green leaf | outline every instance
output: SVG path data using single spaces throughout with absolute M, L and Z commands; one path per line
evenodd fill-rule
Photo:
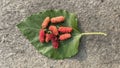
M 78 26 L 77 27 L 78 23 L 78 22 L 76 17 L 77 16 L 72 13 L 70 13 L 64 10 L 48 10 L 46 11 L 37 13 L 32 15 L 28 17 L 17 25 L 17 26 L 23 34 L 40 53 L 50 58 L 57 59 L 62 59 L 71 57 L 77 54 L 78 52 L 79 41 L 82 35 L 90 35 L 93 33 L 82 33 L 80 32 Z M 39 40 L 39 30 L 41 29 L 41 25 L 43 21 L 48 15 L 50 18 L 58 16 L 65 16 L 65 18 L 66 18 L 64 22 L 56 25 L 57 26 L 68 26 L 73 28 L 72 36 L 73 37 L 69 39 L 64 41 L 60 41 L 60 44 L 58 49 L 54 49 L 52 46 L 52 43 L 51 42 L 47 43 L 40 43 Z M 51 24 L 54 25 L 56 24 Z M 97 34 L 99 33 L 94 33 Z
M 74 56 L 78 51 L 79 41 L 80 37 L 81 37 L 79 29 L 77 25 L 78 25 L 76 16 L 72 13 L 70 13 L 64 10 L 48 10 L 46 11 L 37 13 L 30 16 L 25 19 L 24 21 L 20 22 L 21 23 L 17 25 L 17 26 L 23 34 L 33 45 L 40 53 L 50 58 L 57 59 L 62 59 Z M 64 41 L 60 41 L 60 45 L 58 49 L 54 49 L 52 46 L 52 43 L 51 42 L 47 43 L 40 43 L 39 40 L 39 30 L 41 29 L 41 25 L 44 19 L 48 16 L 51 18 L 53 17 L 60 16 L 62 15 L 63 17 L 64 15 L 66 19 L 65 20 L 63 23 L 57 24 L 57 26 L 62 26 L 60 25 L 72 27 L 73 29 L 72 36 L 73 37 L 69 39 Z

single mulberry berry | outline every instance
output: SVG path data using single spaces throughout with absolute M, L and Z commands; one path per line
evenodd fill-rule
M 48 34 L 47 32 L 46 36 L 45 41 L 48 42 L 51 40 L 52 40 L 52 38 L 56 37 L 52 34 Z
M 46 36 L 45 41 L 48 42 L 50 41 L 50 34 L 46 34 Z
M 39 40 L 42 44 L 44 42 L 45 36 L 45 32 L 42 28 L 39 32 Z
M 54 49 L 57 49 L 59 46 L 59 42 L 57 37 L 53 37 L 52 40 L 52 44 Z
M 42 24 L 42 28 L 46 28 L 48 25 L 50 21 L 50 17 L 46 17 L 43 22 Z
M 71 37 L 71 34 L 67 33 L 65 34 L 60 35 L 59 39 L 61 40 L 65 40 Z
M 60 27 L 59 27 L 58 31 L 62 33 L 68 33 L 72 32 L 72 28 L 70 27 L 66 27 L 62 26 Z
M 57 16 L 59 17 L 55 17 L 51 18 L 51 23 L 59 23 L 64 21 L 65 19 L 65 17 L 63 16 Z
M 51 30 L 54 35 L 58 35 L 58 31 L 56 26 L 51 25 L 49 28 L 50 32 Z

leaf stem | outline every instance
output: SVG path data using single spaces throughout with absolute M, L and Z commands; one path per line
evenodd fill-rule
M 107 36 L 107 34 L 102 32 L 91 32 L 87 33 L 81 33 L 82 37 L 84 35 L 102 35 Z

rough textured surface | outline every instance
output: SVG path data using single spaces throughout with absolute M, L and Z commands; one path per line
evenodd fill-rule
M 120 0 L 0 0 L 0 68 L 120 68 L 120 20 Z M 80 28 L 85 32 L 89 32 L 98 31 L 106 32 L 109 36 L 101 36 L 95 35 L 97 36 L 90 36 L 84 37 L 82 38 L 82 42 L 80 45 L 79 51 L 81 51 L 74 57 L 69 59 L 61 60 L 53 60 L 43 56 L 44 55 L 39 54 L 26 38 L 24 37 L 23 36 L 16 26 L 20 21 L 34 13 L 36 13 L 40 11 L 46 10 L 49 9 L 64 9 L 70 12 L 73 12 L 78 15 Z

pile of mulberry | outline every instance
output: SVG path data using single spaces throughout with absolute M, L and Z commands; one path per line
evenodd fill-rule
M 60 42 L 58 41 L 63 41 L 68 39 L 72 37 L 73 36 L 69 33 L 71 33 L 73 29 L 70 27 L 62 26 L 58 27 L 54 26 L 58 24 L 56 23 L 63 23 L 65 21 L 65 17 L 63 16 L 57 16 L 59 17 L 54 17 L 50 19 L 50 17 L 46 17 L 41 25 L 42 29 L 40 29 L 39 34 L 39 41 L 42 43 L 46 43 L 51 42 L 53 46 L 54 50 L 55 49 L 59 48 L 60 43 L 59 45 Z

